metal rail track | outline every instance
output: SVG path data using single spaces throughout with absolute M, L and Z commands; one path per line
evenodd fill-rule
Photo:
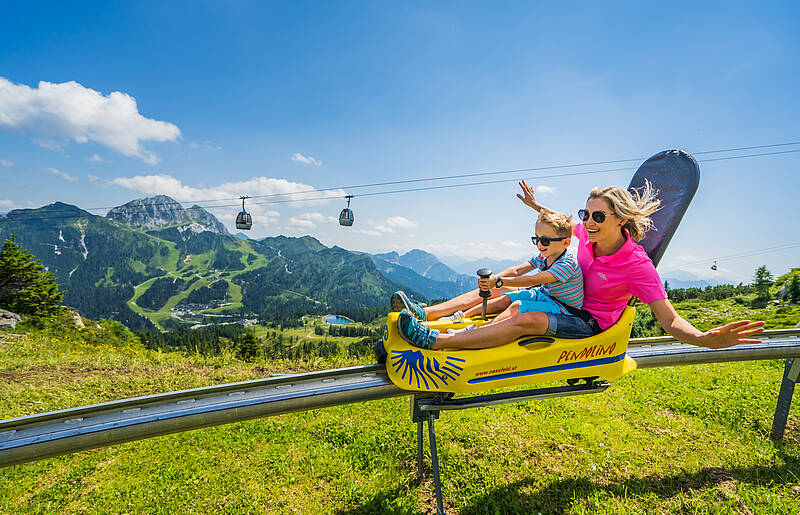
M 0 468 L 49 457 L 177 432 L 256 418 L 412 394 L 391 384 L 383 365 L 369 365 L 285 376 L 165 393 L 121 400 L 10 419 L 0 421 Z M 648 368 L 719 362 L 795 358 L 800 356 L 800 330 L 765 332 L 763 343 L 743 345 L 721 350 L 712 350 L 679 343 L 664 338 L 634 339 L 628 353 L 637 361 L 638 368 Z

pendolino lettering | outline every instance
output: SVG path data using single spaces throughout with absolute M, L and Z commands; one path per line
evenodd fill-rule
M 559 357 L 557 363 L 565 363 L 603 356 L 611 356 L 616 346 L 615 342 L 606 347 L 599 344 L 585 347 L 579 352 L 568 350 L 563 351 Z

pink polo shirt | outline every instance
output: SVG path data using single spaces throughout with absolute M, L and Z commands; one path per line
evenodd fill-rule
M 574 234 L 578 239 L 577 259 L 584 276 L 584 298 L 583 309 L 589 311 L 597 321 L 601 329 L 605 330 L 614 324 L 620 317 L 631 297 L 636 295 L 644 304 L 667 298 L 666 292 L 659 276 L 651 260 L 643 248 L 628 237 L 622 247 L 613 255 L 594 257 L 594 242 L 588 241 L 588 233 L 585 227 L 580 223 L 575 226 Z

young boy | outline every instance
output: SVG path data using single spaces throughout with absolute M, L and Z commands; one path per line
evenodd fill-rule
M 536 235 L 531 238 L 539 251 L 539 255 L 513 269 L 514 276 L 508 277 L 493 275 L 488 278 L 479 280 L 480 289 L 486 290 L 497 287 L 508 286 L 521 288 L 536 287 L 509 292 L 488 302 L 487 313 L 503 312 L 490 323 L 495 323 L 519 314 L 531 311 L 569 315 L 581 308 L 583 300 L 583 276 L 575 258 L 568 251 L 575 222 L 567 215 L 549 211 L 541 213 L 536 224 Z M 447 338 L 452 335 L 439 335 L 437 330 L 423 331 L 412 311 L 404 311 L 398 320 L 399 333 L 413 345 L 427 348 L 434 343 L 437 337 Z M 455 321 L 479 314 L 482 308 L 481 302 L 463 312 L 456 312 L 449 318 Z M 523 275 L 537 267 L 541 271 L 533 275 Z M 415 312 L 424 310 L 415 305 L 411 309 Z M 494 346 L 487 341 L 487 347 Z
M 580 310 L 583 300 L 583 279 L 581 271 L 573 255 L 567 251 L 570 244 L 574 223 L 569 216 L 559 213 L 547 212 L 539 216 L 536 226 L 536 235 L 532 237 L 532 242 L 537 245 L 540 254 L 517 268 L 518 275 L 514 277 L 493 276 L 480 281 L 481 288 L 485 289 L 497 285 L 516 286 L 520 289 L 515 292 L 509 292 L 496 299 L 492 299 L 487 305 L 487 313 L 502 312 L 492 322 L 496 322 L 521 313 L 536 311 L 553 313 L 570 314 L 566 306 Z M 478 305 L 467 310 L 462 316 L 466 317 L 475 316 L 481 312 L 482 306 Z M 541 271 L 537 274 L 530 276 L 524 275 L 535 268 Z M 458 322 L 459 312 L 448 318 Z

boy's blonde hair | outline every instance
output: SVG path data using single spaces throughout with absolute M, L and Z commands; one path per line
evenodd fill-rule
M 643 239 L 646 232 L 654 228 L 654 224 L 650 216 L 659 209 L 661 203 L 657 196 L 657 192 L 649 181 L 645 180 L 645 185 L 641 188 L 628 190 L 617 187 L 595 187 L 590 194 L 590 198 L 604 198 L 609 202 L 615 214 L 626 221 L 622 228 L 626 231 L 632 240 L 637 242 Z
M 537 222 L 541 222 L 550 225 L 555 231 L 558 237 L 568 237 L 572 236 L 575 224 L 571 216 L 556 212 L 550 211 L 542 211 L 539 216 Z

